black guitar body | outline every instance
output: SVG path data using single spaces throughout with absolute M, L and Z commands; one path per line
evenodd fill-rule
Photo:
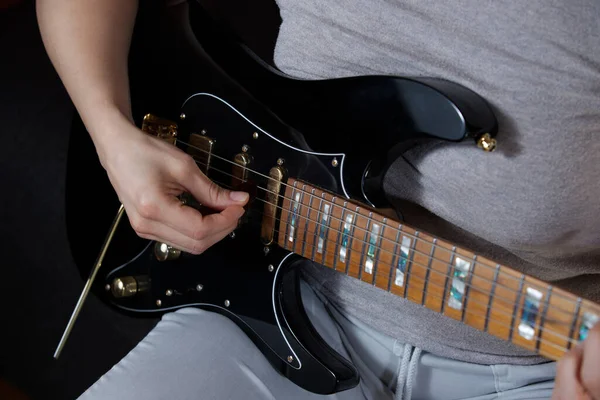
M 335 393 L 355 386 L 360 381 L 356 369 L 323 341 L 308 319 L 300 295 L 298 264 L 304 260 L 274 243 L 267 247 L 259 240 L 268 172 L 280 162 L 290 178 L 307 182 L 342 197 L 373 206 L 385 205 L 380 181 L 387 167 L 402 151 L 418 142 L 433 140 L 455 142 L 478 138 L 483 133 L 496 134 L 496 119 L 485 101 L 467 89 L 446 81 L 395 77 L 361 77 L 309 82 L 294 80 L 268 67 L 219 29 L 194 2 L 174 10 L 170 24 L 176 51 L 187 61 L 178 74 L 165 80 L 173 87 L 164 110 L 144 110 L 177 121 L 179 147 L 186 152 L 190 134 L 201 132 L 215 141 L 207 174 L 213 180 L 227 187 L 235 186 L 251 192 L 251 203 L 234 237 L 228 237 L 198 256 L 183 254 L 176 260 L 158 261 L 154 253 L 155 242 L 142 241 L 142 250 L 128 261 L 117 263 L 120 258 L 111 254 L 126 254 L 129 241 L 119 239 L 131 234 L 130 226 L 122 227 L 109 248 L 109 253 L 92 291 L 118 310 L 139 315 L 154 316 L 183 307 L 199 307 L 224 314 L 238 324 L 260 349 L 278 371 L 306 390 L 323 394 Z M 116 298 L 104 287 L 120 277 L 134 277 L 148 283 L 148 289 L 130 297 Z M 251 160 L 247 177 L 241 185 L 234 177 L 232 161 L 243 149 Z M 236 92 L 224 91 L 213 79 L 223 72 L 244 88 Z M 203 47 L 220 67 L 211 80 L 205 77 L 213 67 L 199 61 Z

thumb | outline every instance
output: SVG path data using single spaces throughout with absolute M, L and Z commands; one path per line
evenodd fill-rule
M 228 190 L 220 186 L 216 183 L 212 181 L 200 171 L 198 170 L 189 175 L 189 182 L 186 182 L 184 185 L 194 198 L 205 206 L 212 208 L 221 210 L 233 205 L 238 206 L 242 206 L 246 204 L 249 198 L 249 194 L 245 192 Z

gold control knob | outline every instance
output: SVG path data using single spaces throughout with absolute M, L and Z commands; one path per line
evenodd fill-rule
M 149 281 L 148 277 L 142 276 L 124 276 L 113 279 L 110 287 L 112 295 L 116 298 L 121 298 L 134 296 L 138 293 L 145 291 L 149 288 Z
M 497 145 L 497 143 L 496 139 L 492 138 L 490 134 L 489 133 L 485 133 L 478 138 L 477 142 L 477 146 L 487 152 L 491 152 L 495 150 Z
M 156 242 L 154 246 L 154 252 L 155 256 L 158 261 L 163 261 L 174 260 L 179 258 L 181 254 L 181 250 L 174 248 L 171 246 L 161 242 Z

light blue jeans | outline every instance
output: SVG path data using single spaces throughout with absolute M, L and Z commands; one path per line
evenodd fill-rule
M 556 363 L 552 362 L 531 366 L 499 365 L 479 365 L 439 357 L 381 334 L 350 316 L 343 314 L 307 284 L 302 284 L 303 301 L 309 317 L 324 340 L 338 352 L 353 362 L 360 372 L 360 384 L 355 388 L 329 396 L 317 395 L 304 390 L 282 376 L 272 367 L 241 329 L 225 316 L 196 308 L 185 308 L 165 315 L 153 330 L 134 349 L 81 396 L 80 400 L 159 399 L 195 400 L 226 399 L 338 399 L 342 400 L 401 399 L 468 399 L 472 400 L 503 399 L 549 399 L 553 390 Z

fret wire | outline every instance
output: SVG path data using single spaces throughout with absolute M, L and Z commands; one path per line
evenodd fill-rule
M 408 298 L 409 282 L 411 275 L 412 266 L 414 261 L 414 257 L 416 248 L 417 240 L 413 240 L 411 253 L 410 256 L 410 261 L 407 266 L 406 270 L 405 279 L 406 277 L 405 283 L 404 298 Z M 418 237 L 419 233 L 419 231 L 415 231 L 415 237 Z
M 452 255 L 449 262 L 446 275 L 443 294 L 441 309 L 440 313 L 443 314 L 445 309 L 446 299 L 448 288 L 448 283 L 450 280 L 451 272 L 455 263 L 456 255 L 456 246 L 453 246 L 452 251 Z
M 205 153 L 208 153 L 208 151 L 200 148 L 184 141 L 179 139 L 176 139 L 177 142 Z M 235 165 L 234 162 L 211 152 L 211 154 L 214 158 L 219 159 L 229 164 Z M 271 177 L 251 169 L 246 169 L 251 173 L 258 175 L 269 180 L 274 180 Z M 569 301 L 574 301 L 571 299 L 563 296 L 559 293 L 558 295 Z M 285 183 L 281 183 L 285 186 L 291 186 Z M 278 196 L 282 196 L 279 193 Z M 198 162 L 197 162 L 199 164 L 203 164 Z M 506 274 L 509 276 L 511 275 Z
M 397 263 L 396 261 L 401 232 L 402 224 L 399 224 L 398 227 L 395 242 L 392 258 L 391 268 L 390 268 L 388 284 L 388 290 L 386 291 L 390 292 L 393 279 L 393 277 L 397 267 L 396 268 Z
M 494 299 L 497 300 L 501 300 L 507 304 L 514 304 L 514 300 L 510 300 L 504 297 L 495 296 Z M 556 306 L 553 306 L 554 310 L 558 312 L 564 313 L 572 316 L 572 312 Z M 508 286 L 502 285 L 500 286 L 504 288 L 509 291 L 517 293 L 518 292 Z M 432 245 L 436 249 L 440 249 L 440 246 L 434 243 L 430 242 L 425 242 Z M 477 265 L 482 266 L 487 266 L 479 262 L 478 261 Z M 480 279 L 490 282 L 492 282 L 491 280 L 484 278 Z M 437 258 L 432 259 L 434 260 L 443 261 Z M 424 264 L 416 263 L 418 265 L 424 266 Z M 425 253 L 419 252 L 420 255 Z M 435 271 L 436 273 L 440 273 L 439 271 Z M 415 249 L 415 253 L 417 252 Z M 560 296 L 563 297 L 565 296 Z
M 556 337 L 565 339 L 568 341 L 573 339 L 568 338 L 565 336 L 560 334 L 559 332 L 548 329 L 542 327 L 541 329 L 552 335 Z M 541 339 L 544 343 L 544 344 L 555 347 L 561 350 L 565 350 L 565 347 L 557 345 L 545 339 Z M 491 321 L 501 326 L 510 328 L 510 326 L 502 322 L 502 320 L 493 320 Z M 472 315 L 477 316 L 483 317 L 484 315 L 475 311 L 467 310 L 466 312 Z M 433 298 L 444 300 L 438 295 L 433 293 L 429 295 L 435 297 Z M 479 305 L 483 303 L 478 302 Z M 415 277 L 421 279 L 423 278 L 417 277 Z M 505 315 L 509 315 L 508 313 Z
M 360 207 L 357 206 L 354 212 L 354 215 L 351 227 L 351 232 L 348 245 L 346 263 L 345 270 L 345 274 L 348 275 L 349 273 L 350 260 L 352 253 L 352 249 L 355 231 L 356 221 L 359 214 Z
M 359 274 L 358 279 L 362 281 L 363 265 L 365 254 L 365 250 L 367 242 L 367 238 L 370 226 L 369 226 L 371 221 L 369 216 L 369 218 L 367 221 L 367 228 L 365 229 L 365 233 L 363 241 L 363 245 L 362 247 L 360 260 L 359 267 Z M 370 217 L 372 214 L 372 212 L 370 212 Z
M 564 300 L 570 302 L 576 301 L 566 295 L 559 293 L 555 293 L 555 296 L 560 296 Z M 423 239 L 421 239 L 411 234 L 406 234 L 407 237 L 413 238 L 417 241 L 422 241 L 426 243 L 431 245 L 433 243 Z M 500 272 L 508 279 L 514 280 L 518 279 L 509 274 L 505 272 Z M 544 289 L 540 285 L 535 283 L 531 283 L 530 286 L 536 289 Z M 562 308 L 557 306 L 556 308 L 567 314 L 571 314 L 571 312 Z M 479 262 L 477 263 L 480 267 L 489 268 L 494 268 Z M 438 245 L 435 245 L 443 251 L 451 251 Z M 515 292 L 515 290 L 507 286 L 505 286 L 507 290 Z M 418 251 L 418 254 L 427 255 L 419 251 Z M 486 280 L 485 277 L 481 279 Z M 335 217 L 331 218 L 339 219 Z M 385 240 L 391 240 L 386 238 Z M 359 227 L 359 229 L 364 229 L 362 228 Z M 260 188 L 264 190 L 266 189 Z
M 575 340 L 573 337 L 577 323 L 579 317 L 580 307 L 581 309 L 582 298 L 578 296 L 574 314 L 569 333 L 569 339 L 571 339 Z M 571 341 L 568 341 L 568 347 L 567 347 L 570 351 L 571 347 Z
M 496 264 L 496 268 L 494 274 L 490 296 L 488 300 L 488 303 L 486 311 L 486 316 L 484 326 L 484 332 L 487 332 L 488 327 L 489 317 L 493 300 L 495 296 L 495 291 L 498 277 L 500 269 L 500 264 Z
M 464 322 L 465 315 L 465 311 L 467 307 L 469 298 L 469 294 L 472 281 L 472 277 L 473 277 L 475 273 L 476 265 L 475 263 L 478 255 L 474 255 L 473 260 L 472 267 L 470 271 L 469 275 L 467 279 L 467 283 L 465 286 L 464 301 L 462 309 L 461 321 Z
M 341 237 L 343 229 L 344 219 L 346 209 L 345 205 L 342 211 L 340 222 L 340 228 L 337 233 L 337 239 L 334 253 L 333 262 L 333 266 L 334 270 L 337 270 L 337 260 L 339 253 L 339 249 Z M 333 214 L 333 209 L 332 211 L 332 216 Z
M 313 262 L 315 261 L 316 249 L 317 251 L 318 243 L 318 233 L 320 229 L 320 228 L 317 224 L 318 222 L 315 224 L 314 239 L 314 243 L 312 251 L 312 256 L 311 258 Z M 320 199 L 319 209 L 317 213 L 317 221 L 321 221 L 321 214 L 323 211 L 323 199 L 326 193 L 322 193 L 322 195 Z
M 559 296 L 563 299 L 569 302 L 575 302 L 572 298 L 560 293 L 555 293 L 555 296 Z M 274 179 L 256 171 L 249 169 L 247 170 L 254 174 L 258 175 L 267 179 L 268 180 L 272 180 Z M 204 150 L 185 142 L 178 139 L 178 141 L 188 146 L 196 149 L 203 152 L 207 152 Z M 209 169 L 231 176 L 231 174 L 229 174 L 216 168 L 211 165 Z M 224 161 L 228 163 L 233 164 L 233 162 L 222 157 L 220 157 L 213 153 L 213 156 Z M 286 198 L 285 195 L 278 194 L 266 189 L 259 186 L 260 189 L 271 192 L 284 199 Z M 193 157 L 197 164 L 206 166 L 207 165 L 199 161 L 193 155 Z M 570 312 L 563 309 L 559 307 L 555 307 L 558 309 L 566 313 L 570 314 Z M 532 284 L 532 288 L 540 289 L 540 287 L 536 284 Z M 503 273 L 510 279 L 516 279 L 509 274 Z M 478 264 L 488 268 L 491 268 L 485 264 Z M 285 186 L 290 187 L 290 185 L 285 183 L 281 183 Z M 425 241 L 426 243 L 431 244 L 430 242 Z M 442 248 L 444 251 L 448 250 Z M 406 236 L 412 236 L 411 234 Z
M 421 303 L 423 305 L 425 305 L 426 298 L 428 287 L 430 273 L 433 260 L 433 255 L 435 251 L 436 248 L 433 244 L 430 252 L 430 256 L 427 267 L 424 280 L 424 288 Z M 434 243 L 438 241 L 435 237 L 433 240 Z
M 520 301 L 522 295 L 525 278 L 525 274 L 521 274 L 521 277 L 519 285 L 519 289 L 517 297 L 514 305 L 511 322 L 508 341 L 512 341 L 514 329 L 514 326 L 517 314 L 517 308 L 519 307 Z
M 376 279 L 378 271 L 379 255 L 382 247 L 381 245 L 377 248 L 377 252 L 375 256 L 373 270 L 373 280 L 372 284 L 376 286 Z M 387 219 L 388 218 L 384 218 L 379 238 L 380 244 L 385 233 L 385 226 Z
M 542 329 L 544 325 L 551 294 L 552 294 L 552 286 L 549 286 L 547 290 L 546 298 L 544 304 L 544 308 L 540 317 L 540 321 L 538 329 L 538 332 L 536 340 L 536 351 L 539 351 L 541 337 L 542 333 Z
M 575 342 L 575 340 L 567 337 L 563 335 L 556 331 L 552 331 L 551 329 L 547 329 L 542 327 L 542 331 L 543 330 L 550 334 L 559 338 L 568 340 Z M 501 320 L 494 320 L 490 320 L 495 323 L 499 324 L 503 326 L 509 327 L 509 325 L 501 323 Z M 467 313 L 480 316 L 485 316 L 484 314 L 476 313 L 477 312 L 467 310 Z M 471 301 L 481 305 L 485 304 L 474 299 L 471 300 Z M 500 312 L 507 316 L 511 315 L 510 313 L 503 311 L 505 310 L 500 310 Z M 563 349 L 563 348 L 553 344 L 546 341 L 548 345 L 551 345 L 555 347 Z M 431 294 L 434 298 L 441 299 L 440 295 Z M 432 284 L 441 288 L 443 285 L 437 285 L 433 281 Z M 417 278 L 421 281 L 423 281 L 423 278 L 416 276 L 413 278 Z
M 307 211 L 307 217 L 305 223 L 305 227 L 303 236 L 302 251 L 302 256 L 305 257 L 305 249 L 307 240 L 307 236 L 309 220 L 310 213 L 312 208 L 312 204 L 313 198 L 312 193 L 313 195 L 315 190 L 313 187 L 312 191 L 311 196 L 309 200 L 309 203 Z M 306 185 L 303 185 L 303 191 L 304 189 Z

